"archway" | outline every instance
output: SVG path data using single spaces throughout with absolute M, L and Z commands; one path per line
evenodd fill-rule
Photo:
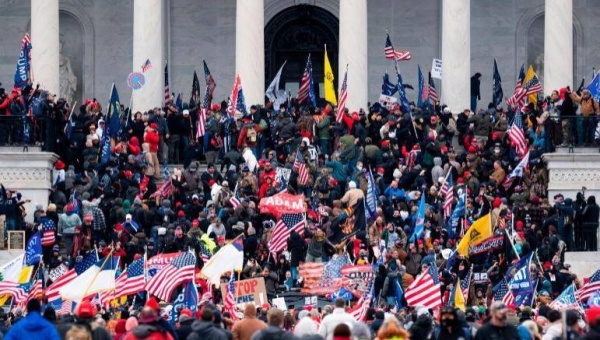
M 265 27 L 265 87 L 267 87 L 283 63 L 288 60 L 281 78 L 281 88 L 291 92 L 293 97 L 297 93 L 309 52 L 313 67 L 313 79 L 315 87 L 315 95 L 319 99 L 324 96 L 323 88 L 324 70 L 324 52 L 326 44 L 328 54 L 336 80 L 336 89 L 338 77 L 336 73 L 338 56 L 338 43 L 339 21 L 333 14 L 319 7 L 307 5 L 299 5 L 285 9 L 273 17 Z

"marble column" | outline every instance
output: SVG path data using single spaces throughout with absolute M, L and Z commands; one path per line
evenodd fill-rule
M 240 76 L 246 104 L 248 107 L 254 104 L 259 104 L 264 105 L 265 99 L 265 72 L 264 29 L 264 0 L 237 0 L 236 9 L 236 74 Z M 227 84 L 233 84 L 233 79 Z
M 32 65 L 32 77 L 34 85 L 39 83 L 41 88 L 47 90 L 52 94 L 59 94 L 60 90 L 59 73 L 59 0 L 31 0 L 31 37 L 32 49 L 31 53 Z
M 442 7 L 442 74 L 441 103 L 447 105 L 451 109 L 453 113 L 461 112 L 465 109 L 470 108 L 470 64 L 471 60 L 470 49 L 470 0 L 443 0 Z
M 572 88 L 573 78 L 573 0 L 545 0 L 545 21 L 544 44 L 544 76 L 543 80 L 544 92 L 548 96 L 553 90 L 557 90 L 568 85 Z
M 368 110 L 368 45 L 367 34 L 368 30 L 367 7 L 367 0 L 344 0 L 340 2 L 339 27 L 339 58 L 337 79 L 340 88 L 343 81 L 347 66 L 348 67 L 347 90 L 348 94 L 346 106 L 350 112 L 357 111 L 361 108 Z
M 133 37 L 133 60 L 132 71 L 141 72 L 141 67 L 148 58 L 153 66 L 144 73 L 145 77 L 145 84 L 140 90 L 132 90 L 133 102 L 132 100 L 133 111 L 145 111 L 158 107 L 162 107 L 164 100 L 164 53 L 163 32 L 164 28 L 163 17 L 163 0 L 134 0 Z

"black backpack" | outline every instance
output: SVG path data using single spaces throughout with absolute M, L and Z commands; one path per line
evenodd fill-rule
M 321 177 L 318 183 L 317 184 L 317 190 L 321 193 L 328 193 L 329 191 L 329 182 L 327 177 Z

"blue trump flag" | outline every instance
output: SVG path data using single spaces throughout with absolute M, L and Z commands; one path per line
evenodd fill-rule
M 175 104 L 178 109 L 178 111 L 180 114 L 183 110 L 183 101 L 179 92 L 176 98 Z
M 404 307 L 403 306 L 402 299 L 403 299 L 404 293 L 402 287 L 400 283 L 400 279 L 397 278 L 393 280 L 394 282 L 394 298 L 396 309 L 399 310 Z
M 401 104 L 405 111 L 406 112 L 410 112 L 410 104 L 407 99 L 405 89 L 398 65 L 398 61 L 395 61 L 395 68 L 397 76 L 397 87 Z
M 456 238 L 456 232 L 458 229 L 460 218 L 465 215 L 465 201 L 466 191 L 464 195 L 460 195 L 458 202 L 450 218 L 446 222 L 446 228 L 449 238 Z
M 416 218 L 415 224 L 415 228 L 411 237 L 410 240 L 411 243 L 414 242 L 421 237 L 424 229 L 425 217 L 425 197 L 424 193 L 422 193 L 420 202 Z
M 381 93 L 388 96 L 393 96 L 397 91 L 398 93 L 398 84 L 393 84 L 389 79 L 388 73 L 386 72 L 383 77 L 382 89 Z
M 425 106 L 427 106 L 426 105 L 428 101 L 427 89 L 425 87 L 425 83 L 423 75 L 419 64 L 418 66 L 418 84 L 419 90 L 417 102 L 417 106 L 421 108 Z
M 121 129 L 121 124 L 119 115 L 120 109 L 120 101 L 118 93 L 115 84 L 113 83 L 110 96 L 109 105 L 107 111 L 107 117 L 109 121 L 107 125 L 108 128 L 107 133 L 111 138 L 116 138 L 119 133 Z
M 600 73 L 596 73 L 594 77 L 591 82 L 588 86 L 587 88 L 590 92 L 592 96 L 596 101 L 600 101 Z
M 30 238 L 27 244 L 25 257 L 26 261 L 25 261 L 27 266 L 34 265 L 39 263 L 42 257 L 41 233 L 38 231 Z
M 533 298 L 536 288 L 532 280 L 530 268 L 533 255 L 533 252 L 529 256 L 521 258 L 515 267 L 516 271 L 512 276 L 508 284 L 508 286 L 515 298 L 515 302 L 514 305 L 518 307 L 523 305 L 532 306 Z
M 16 67 L 14 78 L 14 88 L 23 88 L 29 84 L 31 75 L 30 69 L 31 67 L 31 51 L 32 47 L 29 34 L 27 32 L 21 42 L 20 52 Z
M 365 212 L 367 223 L 369 223 L 377 217 L 377 190 L 371 169 L 367 174 L 368 183 Z

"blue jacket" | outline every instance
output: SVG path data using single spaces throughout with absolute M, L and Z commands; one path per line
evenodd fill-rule
M 40 340 L 44 339 L 55 340 L 60 340 L 60 337 L 54 325 L 45 319 L 37 312 L 29 312 L 26 317 L 12 327 L 3 339 L 8 340 L 14 340 L 33 339 Z

